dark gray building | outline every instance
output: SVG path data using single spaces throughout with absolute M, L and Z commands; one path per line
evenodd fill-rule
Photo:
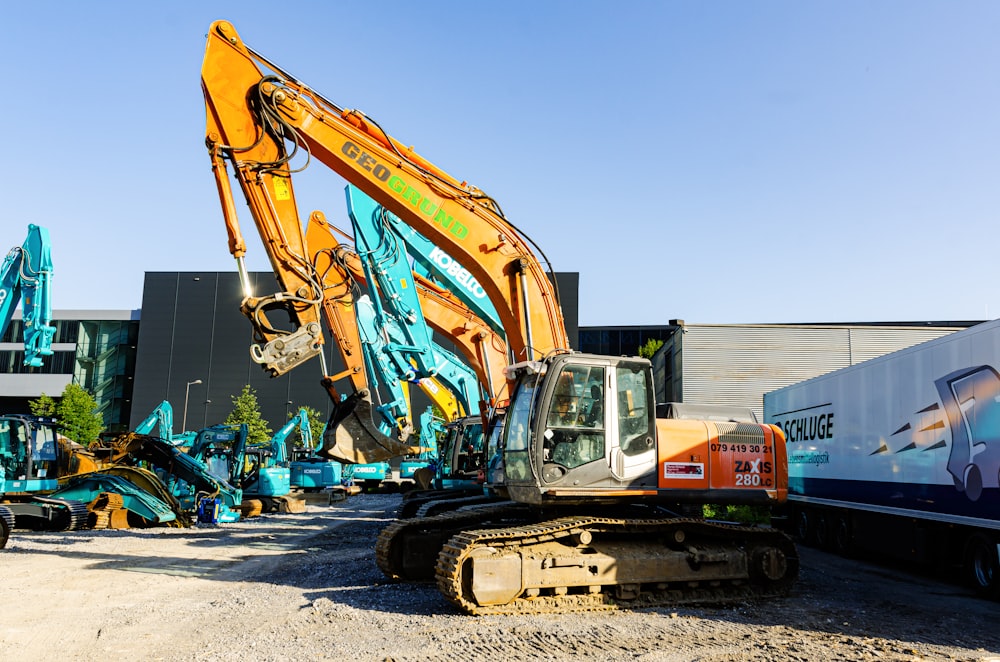
M 670 325 L 635 325 L 631 326 L 585 326 L 579 328 L 577 349 L 581 352 L 612 356 L 634 356 L 638 354 L 640 348 L 650 340 L 666 341 L 675 331 L 677 327 Z
M 182 430 L 186 410 L 188 428 L 195 429 L 221 422 L 232 409 L 232 399 L 248 383 L 256 392 L 263 416 L 275 430 L 298 406 L 307 405 L 329 416 L 330 402 L 325 390 L 320 384 L 320 361 L 310 362 L 276 378 L 271 378 L 250 358 L 249 347 L 253 343 L 251 325 L 239 311 L 242 292 L 237 274 L 228 272 L 147 272 L 145 277 L 130 426 L 134 427 L 163 400 L 168 400 L 174 409 L 175 430 Z M 576 338 L 578 326 L 578 273 L 559 273 L 556 278 L 569 338 Z M 260 293 L 277 291 L 276 280 L 271 272 L 252 272 L 254 292 Z M 336 373 L 341 363 L 338 352 L 330 345 L 329 338 L 325 351 L 329 371 Z M 420 394 L 414 394 L 413 410 L 418 412 L 423 405 Z M 347 388 L 346 380 L 337 387 Z

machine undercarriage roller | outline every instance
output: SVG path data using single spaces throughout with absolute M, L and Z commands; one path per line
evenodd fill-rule
M 528 507 L 508 501 L 476 507 L 454 510 L 428 517 L 415 517 L 394 520 L 382 530 L 376 542 L 376 560 L 379 567 L 387 577 L 409 581 L 430 581 L 434 579 L 438 557 L 445 543 L 454 535 L 469 528 L 508 527 L 533 521 L 537 518 Z

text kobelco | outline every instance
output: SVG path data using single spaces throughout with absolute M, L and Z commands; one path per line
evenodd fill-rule
M 487 296 L 479 281 L 450 256 L 439 248 L 435 246 L 429 255 L 429 258 L 463 287 L 473 296 L 477 299 L 483 299 Z
M 345 141 L 341 149 L 343 154 L 354 161 L 363 169 L 370 172 L 375 178 L 383 183 L 404 202 L 408 203 L 421 214 L 450 233 L 458 239 L 464 239 L 468 234 L 468 228 L 453 219 L 453 217 L 440 208 L 438 204 L 422 196 L 420 192 L 414 189 L 403 179 L 397 175 L 393 175 L 390 168 L 378 162 L 376 158 L 361 149 L 351 141 Z

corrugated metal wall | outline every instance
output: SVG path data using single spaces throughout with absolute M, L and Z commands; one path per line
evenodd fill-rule
M 894 333 L 887 333 L 883 330 L 870 327 L 851 327 L 851 337 L 852 365 L 949 334 L 962 328 L 924 328 L 894 329 Z
M 763 394 L 767 392 L 954 332 L 965 327 L 816 326 L 761 325 L 686 325 L 654 358 L 655 374 L 663 376 L 666 360 L 673 359 L 674 398 L 679 394 L 681 401 L 696 404 L 720 404 L 751 407 L 763 421 Z M 656 383 L 657 400 L 669 399 L 671 384 Z M 676 356 L 681 356 L 679 371 Z

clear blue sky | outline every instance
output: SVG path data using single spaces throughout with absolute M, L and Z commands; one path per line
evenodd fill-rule
M 0 28 L 0 54 L 7 66 L 6 99 L 0 108 L 7 157 L 0 162 L 0 250 L 21 243 L 29 222 L 50 228 L 56 272 L 53 304 L 60 309 L 140 308 L 144 271 L 234 271 L 204 143 L 204 107 L 198 82 L 206 32 L 214 19 L 230 19 L 248 44 L 341 106 L 360 109 L 445 170 L 484 189 L 545 251 L 557 271 L 579 271 L 581 325 L 661 324 L 678 317 L 691 323 L 826 322 L 982 319 L 1000 316 L 1000 39 L 1000 2 L 749 1 L 619 2 L 518 0 L 498 2 L 384 0 L 380 2 L 320 2 L 22 2 L 7 5 Z M 342 181 L 331 179 L 309 192 L 299 188 L 303 216 L 316 207 L 346 225 Z M 250 269 L 270 268 L 259 244 L 251 244 Z M 256 236 L 248 213 L 241 218 L 248 240 Z

